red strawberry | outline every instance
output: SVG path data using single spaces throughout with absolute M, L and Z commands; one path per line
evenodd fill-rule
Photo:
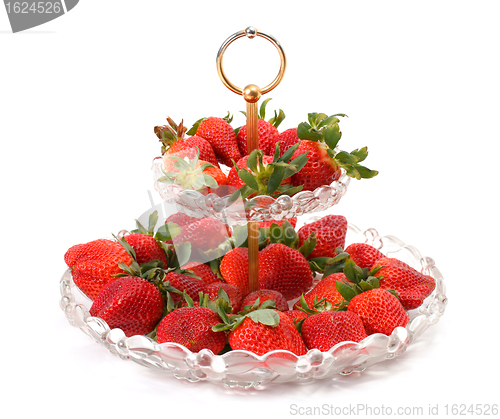
M 249 293 L 249 288 L 248 284 L 249 278 L 249 271 L 248 248 L 242 247 L 237 247 L 226 253 L 223 257 L 219 268 L 222 276 L 226 282 L 237 287 L 243 291 L 245 295 Z
M 292 310 L 283 311 L 283 314 L 290 318 L 293 322 L 298 323 L 302 320 L 306 319 L 308 316 L 308 314 L 301 310 L 296 309 L 292 309 Z
M 292 176 L 291 181 L 292 185 L 297 186 L 303 185 L 303 190 L 313 191 L 320 186 L 325 185 L 329 185 L 340 178 L 341 174 L 341 169 L 330 157 L 327 152 L 327 147 L 323 144 L 312 141 L 302 140 L 299 145 L 292 158 L 295 158 L 302 154 L 307 152 L 308 161 L 304 167 L 297 173 Z
M 381 333 L 390 335 L 396 327 L 405 327 L 410 320 L 398 298 L 388 291 L 380 288 L 375 288 L 364 292 L 357 295 L 350 300 L 347 310 L 355 313 L 361 318 L 367 334 Z
M 164 250 L 155 238 L 147 234 L 136 233 L 132 233 L 125 236 L 124 237 L 128 244 L 135 250 L 137 263 L 142 264 L 154 260 L 158 260 L 164 263 L 165 268 L 167 265 L 167 261 Z
M 346 116 L 341 114 L 333 115 L 329 117 L 325 114 L 319 113 L 309 113 L 307 122 L 301 123 L 297 129 L 297 135 L 301 140 L 298 148 L 293 157 L 297 157 L 304 152 L 308 152 L 308 160 L 305 166 L 297 173 L 292 176 L 291 184 L 295 186 L 303 185 L 303 190 L 313 190 L 322 185 L 328 185 L 339 178 L 341 174 L 341 167 L 345 170 L 347 175 L 357 179 L 375 177 L 378 173 L 359 164 L 366 159 L 368 152 L 366 147 L 351 152 L 339 151 L 336 148 L 341 136 L 338 116 Z
M 100 239 L 85 244 L 81 244 L 71 247 L 66 253 L 64 257 L 66 263 L 71 269 L 74 282 L 80 289 L 84 293 L 92 300 L 94 300 L 107 283 L 117 279 L 113 275 L 124 272 L 117 264 L 122 263 L 129 265 L 134 261 L 121 244 L 110 240 Z
M 325 311 L 308 317 L 302 322 L 301 330 L 301 334 L 305 344 L 308 349 L 316 348 L 321 351 L 326 352 L 338 343 L 348 341 L 355 342 L 359 342 L 368 336 L 367 335 L 363 323 L 358 315 L 350 311 Z
M 406 310 L 411 310 L 419 307 L 423 303 L 424 299 L 430 295 L 434 289 L 436 284 L 434 279 L 428 275 L 424 275 L 400 260 L 393 258 L 382 258 L 375 262 L 372 268 L 382 267 L 376 274 L 382 277 L 379 282 L 381 288 L 388 290 L 392 289 L 396 291 L 401 301 L 401 303 Z
M 281 311 L 285 311 L 289 310 L 289 307 L 287 301 L 281 293 L 277 291 L 273 290 L 265 290 L 262 289 L 252 292 L 245 296 L 241 304 L 241 307 L 244 307 L 248 305 L 253 305 L 258 298 L 260 303 L 266 301 L 274 301 L 276 305 L 276 309 Z
M 245 350 L 250 351 L 258 355 L 262 355 L 274 350 L 286 350 L 300 356 L 305 354 L 307 350 L 299 333 L 291 320 L 282 312 L 266 309 L 268 310 L 257 310 L 252 313 L 265 312 L 273 312 L 279 316 L 275 322 L 271 325 L 262 323 L 258 318 L 246 317 L 239 326 L 229 333 L 228 340 L 229 344 L 233 350 Z
M 217 193 L 218 189 L 222 186 L 228 185 L 227 184 L 227 177 L 225 173 L 220 169 L 216 167 L 207 167 L 204 171 L 203 169 L 203 174 L 210 176 L 216 181 L 218 186 L 216 188 L 212 187 L 207 187 L 206 189 L 206 194 L 204 189 L 203 193 L 204 195 L 210 193 Z M 201 161 L 201 163 L 206 163 L 202 161 Z M 224 193 L 221 195 L 224 195 L 225 191 Z
M 279 133 L 277 128 L 284 119 L 286 117 L 281 109 L 279 112 L 279 116 L 277 116 L 275 111 L 275 117 L 266 122 L 265 117 L 265 110 L 267 103 L 272 99 L 268 98 L 262 102 L 259 113 L 258 126 L 258 148 L 262 150 L 265 155 L 270 155 L 274 153 L 275 147 L 273 144 L 275 138 Z M 242 156 L 248 155 L 247 146 L 247 126 L 245 125 L 240 128 L 237 137 L 237 141 L 240 152 Z
M 223 164 L 230 167 L 233 166 L 232 160 L 237 161 L 241 158 L 241 154 L 239 150 L 234 129 L 231 127 L 230 122 L 232 118 L 225 119 L 216 117 L 209 117 L 209 118 L 198 120 L 188 133 L 188 135 L 196 135 L 205 139 L 212 145 L 217 160 Z
M 308 259 L 319 257 L 333 257 L 338 254 L 334 251 L 339 247 L 343 248 L 345 245 L 345 240 L 347 232 L 347 221 L 344 216 L 336 215 L 327 215 L 318 220 L 305 225 L 298 230 L 299 240 L 299 248 L 304 243 L 313 232 L 315 233 L 317 242 L 315 247 L 308 257 Z
M 198 352 L 203 349 L 209 349 L 215 354 L 220 353 L 226 344 L 226 334 L 223 332 L 213 332 L 212 327 L 220 323 L 220 319 L 216 313 L 205 307 L 182 307 L 173 311 L 165 316 L 158 326 L 157 331 L 157 343 L 174 342 L 182 345 L 193 352 Z
M 228 232 L 225 225 L 216 219 L 209 217 L 205 217 L 188 224 L 183 225 L 179 234 L 173 237 L 173 244 L 177 247 L 182 244 L 188 242 L 191 244 L 191 254 L 195 256 L 198 255 L 203 258 L 203 253 L 209 250 L 216 248 L 228 239 Z
M 181 269 L 190 270 L 196 275 L 200 277 L 206 284 L 210 284 L 217 283 L 221 281 L 219 277 L 214 273 L 210 267 L 206 264 L 194 261 L 192 261 L 181 267 L 183 268 Z
M 371 270 L 359 268 L 351 259 L 346 259 L 343 270 L 349 282 L 336 281 L 336 287 L 344 299 L 343 306 L 347 305 L 347 311 L 351 311 L 359 315 L 365 327 L 366 333 L 369 335 L 375 333 L 391 334 L 395 327 L 405 327 L 409 320 L 409 318 L 403 306 L 398 298 L 393 293 L 379 287 L 382 276 L 374 276 L 379 273 L 379 268 L 376 267 Z
M 259 288 L 279 291 L 288 301 L 298 297 L 312 286 L 313 276 L 306 258 L 297 250 L 280 243 L 272 243 L 259 252 Z
M 274 138 L 273 142 L 270 149 L 272 153 L 275 149 L 277 144 L 279 144 L 280 152 L 280 156 L 291 147 L 301 141 L 297 136 L 297 128 L 292 128 L 284 131 Z
M 197 136 L 193 136 L 185 139 L 184 136 L 186 129 L 183 124 L 183 120 L 178 126 L 171 118 L 167 118 L 168 124 L 170 125 L 162 126 L 156 126 L 154 129 L 155 133 L 162 143 L 162 154 L 172 154 L 185 151 L 189 151 L 190 153 L 199 151 L 200 155 L 200 159 L 208 162 L 218 168 L 219 164 L 215 156 L 214 150 L 209 142 L 203 138 Z
M 204 292 L 206 285 L 202 280 L 193 277 L 188 275 L 175 272 L 170 272 L 164 276 L 163 283 L 168 281 L 169 285 L 173 287 L 179 291 L 184 292 L 194 301 L 199 301 L 199 293 Z M 173 292 L 171 294 L 174 303 L 181 301 L 182 297 L 181 295 Z
M 262 150 L 266 155 L 272 153 L 271 147 L 274 139 L 279 133 L 276 127 L 275 127 L 268 122 L 262 119 L 258 119 L 258 135 L 259 139 L 258 148 Z M 247 150 L 247 126 L 245 125 L 241 127 L 238 133 L 237 138 L 238 147 L 242 156 L 245 156 L 249 154 Z
M 375 262 L 380 259 L 385 258 L 385 255 L 378 250 L 372 246 L 364 243 L 353 243 L 346 248 L 345 252 L 349 254 L 351 259 L 361 268 L 366 268 L 371 269 Z
M 259 289 L 268 289 L 280 292 L 288 301 L 298 297 L 312 285 L 313 278 L 311 270 L 307 261 L 303 255 L 297 250 L 280 243 L 272 243 L 259 252 Z M 248 281 L 248 248 L 235 248 L 224 255 L 220 267 L 221 273 L 225 281 L 240 288 L 245 294 L 249 294 Z
M 118 328 L 122 329 L 126 336 L 143 335 L 152 332 L 161 319 L 163 312 L 163 300 L 160 292 L 158 288 L 144 279 L 137 277 L 120 277 L 109 283 L 101 290 L 95 299 L 90 309 L 90 315 L 96 317 L 103 319 L 108 324 L 110 328 Z
M 162 262 L 165 269 L 168 265 L 167 256 L 165 248 L 164 249 L 162 241 L 166 238 L 161 226 L 155 234 L 155 228 L 158 221 L 158 211 L 153 211 L 150 215 L 148 221 L 148 228 L 145 228 L 137 219 L 136 221 L 137 229 L 132 230 L 131 234 L 124 235 L 124 242 L 121 243 L 125 246 L 127 243 L 132 248 L 133 252 L 128 249 L 130 253 L 135 253 L 135 259 L 139 265 L 156 260 Z
M 189 216 L 184 213 L 180 212 L 178 212 L 171 215 L 166 219 L 165 223 L 171 222 L 176 224 L 179 226 L 190 224 L 199 220 L 199 218 Z
M 227 294 L 229 298 L 232 309 L 232 313 L 237 313 L 240 309 L 242 305 L 244 294 L 239 288 L 230 284 L 223 282 L 218 282 L 206 286 L 204 292 L 209 295 L 209 300 L 215 301 L 218 297 L 219 289 L 223 289 Z
M 269 228 L 272 224 L 276 224 L 280 226 L 282 226 L 285 220 L 279 220 L 281 221 L 273 220 L 265 220 L 267 221 L 263 221 L 259 222 L 259 228 Z M 289 219 L 287 219 L 293 227 L 295 227 L 297 223 L 297 217 L 293 217 Z
M 309 291 L 304 295 L 304 299 L 308 307 L 317 309 L 320 307 L 315 307 L 315 302 L 325 299 L 325 301 L 329 303 L 328 306 L 333 308 L 334 307 L 342 302 L 343 298 L 336 287 L 336 281 L 349 282 L 342 271 L 340 273 L 335 273 L 324 278 Z M 297 302 L 295 307 L 300 309 L 300 302 Z M 324 302 L 321 306 L 325 307 Z

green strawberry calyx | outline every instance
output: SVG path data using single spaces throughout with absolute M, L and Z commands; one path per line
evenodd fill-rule
M 262 150 L 256 149 L 251 152 L 246 162 L 248 168 L 238 168 L 237 164 L 233 161 L 235 170 L 242 181 L 245 184 L 228 199 L 232 202 L 240 197 L 244 199 L 250 196 L 265 195 L 276 197 L 283 195 L 292 195 L 302 190 L 303 186 L 293 186 L 290 184 L 282 184 L 283 180 L 288 178 L 302 169 L 308 160 L 307 153 L 304 153 L 291 160 L 293 154 L 297 149 L 299 144 L 292 145 L 281 157 L 278 143 L 271 163 L 265 164 L 263 160 L 264 155 Z
M 278 326 L 280 320 L 279 315 L 275 309 L 277 304 L 272 300 L 267 300 L 261 303 L 260 302 L 260 298 L 257 298 L 254 304 L 246 306 L 237 314 L 229 316 L 221 311 L 217 312 L 222 321 L 223 322 L 212 327 L 212 330 L 216 332 L 221 331 L 231 331 L 237 329 L 243 322 L 247 318 L 249 318 L 256 323 L 261 323 L 268 326 L 274 327 Z
M 273 222 L 269 228 L 263 228 L 259 229 L 259 247 L 263 248 L 270 244 L 276 243 L 280 243 L 299 251 L 303 255 L 306 260 L 314 249 L 317 243 L 316 233 L 312 232 L 302 245 L 303 246 L 299 246 L 299 237 L 297 232 L 290 222 L 288 220 L 284 220 L 281 226 Z M 318 271 L 316 263 L 314 259 L 308 260 L 309 265 L 313 274 Z
M 219 186 L 216 180 L 211 176 L 202 172 L 209 167 L 216 167 L 209 163 L 198 164 L 199 160 L 200 152 L 198 147 L 196 147 L 197 151 L 196 155 L 191 159 L 187 157 L 183 158 L 173 155 L 167 156 L 166 158 L 174 162 L 173 167 L 178 171 L 174 172 L 166 172 L 163 168 L 161 169 L 164 175 L 159 178 L 158 181 L 165 184 L 173 184 L 180 185 L 185 190 L 201 190 L 205 187 L 214 188 L 218 188 Z
M 336 114 L 329 116 L 323 113 L 308 113 L 308 122 L 302 122 L 297 129 L 297 135 L 299 139 L 312 141 L 324 144 L 327 152 L 333 164 L 344 169 L 347 175 L 355 179 L 372 178 L 378 174 L 378 171 L 372 170 L 360 164 L 365 160 L 368 155 L 368 150 L 366 146 L 362 148 L 353 150 L 352 152 L 338 151 L 337 147 L 342 135 L 339 125 L 340 121 L 338 117 L 346 117 L 346 114 Z
M 131 231 L 131 233 L 138 233 L 152 236 L 163 250 L 166 256 L 167 262 L 167 267 L 172 268 L 178 268 L 179 266 L 178 258 L 174 250 L 172 245 L 168 245 L 166 242 L 171 240 L 182 231 L 176 223 L 169 223 L 161 225 L 155 232 L 156 226 L 158 222 L 158 211 L 154 210 L 150 215 L 148 219 L 148 226 L 147 228 L 143 225 L 137 219 L 135 220 L 137 228 Z M 130 245 L 129 245 L 123 237 L 119 242 L 135 260 L 136 258 L 135 253 Z
M 354 297 L 366 291 L 378 288 L 380 288 L 379 282 L 384 276 L 376 276 L 377 272 L 384 266 L 378 266 L 371 270 L 357 266 L 353 260 L 349 259 L 345 261 L 345 265 L 343 270 L 344 274 L 351 284 L 341 281 L 335 281 L 336 288 L 343 298 L 340 309 L 344 309 Z M 394 290 L 386 290 L 394 295 L 399 299 L 397 292 Z

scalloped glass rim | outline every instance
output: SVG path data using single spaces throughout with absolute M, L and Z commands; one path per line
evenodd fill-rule
M 161 169 L 163 160 L 161 156 L 153 160 L 152 169 L 155 189 L 163 200 L 169 203 L 177 203 L 178 210 L 193 216 L 214 217 L 230 225 L 237 224 L 242 225 L 252 221 L 277 220 L 299 216 L 309 213 L 323 211 L 337 204 L 345 194 L 351 180 L 343 168 L 340 178 L 329 185 L 324 185 L 312 191 L 302 191 L 291 197 L 285 195 L 275 198 L 268 196 L 260 196 L 250 199 L 245 199 L 244 204 L 228 203 L 229 195 L 222 197 L 212 193 L 205 196 L 198 191 L 182 189 L 179 185 L 171 185 L 162 183 L 157 180 L 164 175 Z
M 408 312 L 411 320 L 405 328 L 397 327 L 391 335 L 375 334 L 369 336 L 359 343 L 341 342 L 325 353 L 312 348 L 306 355 L 298 356 L 288 351 L 273 351 L 261 356 L 248 351 L 236 350 L 220 355 L 214 355 L 210 350 L 203 350 L 195 354 L 183 346 L 175 343 L 167 343 L 159 344 L 145 336 L 126 337 L 121 329 L 110 329 L 104 320 L 90 316 L 87 305 L 89 301 L 74 284 L 69 269 L 64 273 L 60 283 L 61 298 L 60 305 L 71 325 L 79 328 L 120 358 L 133 361 L 141 365 L 157 370 L 171 373 L 177 378 L 194 382 L 201 380 L 224 384 L 229 387 L 254 387 L 270 383 L 293 382 L 306 382 L 333 377 L 338 374 L 344 375 L 365 370 L 369 366 L 401 355 L 427 328 L 436 323 L 444 313 L 447 302 L 444 280 L 433 259 L 429 257 L 422 257 L 418 250 L 393 236 L 379 236 L 377 231 L 372 228 L 363 231 L 350 223 L 346 245 L 355 242 L 366 242 L 378 248 L 390 257 L 396 257 L 404 261 L 423 273 L 435 277 L 437 287 L 418 309 Z

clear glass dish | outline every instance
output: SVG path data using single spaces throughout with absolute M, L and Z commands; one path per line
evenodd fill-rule
M 162 157 L 158 157 L 153 160 L 152 169 L 155 189 L 163 200 L 169 203 L 176 203 L 179 211 L 195 217 L 213 217 L 229 225 L 244 225 L 250 222 L 257 222 L 267 220 L 280 220 L 299 216 L 310 213 L 323 211 L 337 204 L 345 194 L 351 179 L 342 168 L 341 177 L 330 185 L 324 185 L 312 191 L 302 191 L 291 197 L 286 195 L 275 198 L 268 196 L 259 196 L 252 199 L 246 199 L 242 202 L 228 203 L 229 195 L 220 197 L 213 193 L 205 195 L 193 190 L 184 190 L 180 185 L 170 185 L 157 181 L 163 176 L 162 167 L 163 161 Z M 228 172 L 229 168 L 221 167 L 223 171 Z
M 272 383 L 295 382 L 306 382 L 331 378 L 338 374 L 346 375 L 355 372 L 359 372 L 374 364 L 400 356 L 426 329 L 437 322 L 444 313 L 447 302 L 445 285 L 441 274 L 431 257 L 422 257 L 416 248 L 405 243 L 393 236 L 380 236 L 374 228 L 363 231 L 350 223 L 348 230 L 346 245 L 356 242 L 366 242 L 378 248 L 389 257 L 395 257 L 409 264 L 426 275 L 430 275 L 436 279 L 436 288 L 418 309 L 409 311 L 410 321 L 405 328 L 397 327 L 390 336 L 379 334 L 370 335 L 359 343 L 343 342 L 336 345 L 327 352 L 311 349 L 306 355 L 298 356 L 288 351 L 272 351 L 260 357 L 248 351 L 236 350 L 220 355 L 214 355 L 209 349 L 194 353 L 181 345 L 174 343 L 165 343 L 159 344 L 145 336 L 126 337 L 121 329 L 110 329 L 106 322 L 99 318 L 90 316 L 88 311 L 91 303 L 74 284 L 69 269 L 64 273 L 60 282 L 60 305 L 71 325 L 79 328 L 111 352 L 125 360 L 130 360 L 147 367 L 162 371 L 179 379 L 185 379 L 193 382 L 202 380 L 222 384 L 229 387 L 253 387 Z

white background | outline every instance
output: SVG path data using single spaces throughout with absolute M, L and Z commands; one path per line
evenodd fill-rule
M 498 373 L 498 172 L 500 96 L 498 1 L 427 1 L 411 2 L 328 1 L 288 2 L 82 0 L 68 15 L 26 32 L 11 34 L 6 14 L 0 9 L 0 101 L 2 254 L 1 347 L 3 394 L 2 411 L 14 406 L 17 416 L 49 414 L 54 418 L 71 417 L 138 415 L 194 414 L 235 412 L 290 417 L 300 408 L 330 405 L 341 407 L 365 403 L 372 407 L 423 407 L 439 405 L 439 415 L 444 415 L 445 404 L 499 404 L 496 380 Z M 220 45 L 230 35 L 251 25 L 275 36 L 285 49 L 289 63 L 283 83 L 270 94 L 269 111 L 282 108 L 288 116 L 280 128 L 285 129 L 304 121 L 308 112 L 343 113 L 341 148 L 369 147 L 368 167 L 380 170 L 378 178 L 353 182 L 345 198 L 330 212 L 344 215 L 361 228 L 375 227 L 382 235 L 393 234 L 435 259 L 446 280 L 449 303 L 445 316 L 401 357 L 373 367 L 365 372 L 305 386 L 279 385 L 260 390 L 236 391 L 207 383 L 189 384 L 118 359 L 68 323 L 58 305 L 60 278 L 65 268 L 63 254 L 71 246 L 134 227 L 134 220 L 149 208 L 148 190 L 153 190 L 149 165 L 160 150 L 152 129 L 168 115 L 189 125 L 203 116 L 235 114 L 235 127 L 243 124 L 244 101 L 223 86 L 216 73 L 215 58 Z M 265 40 L 233 43 L 225 56 L 226 73 L 238 84 L 266 84 L 277 74 L 277 52 Z

